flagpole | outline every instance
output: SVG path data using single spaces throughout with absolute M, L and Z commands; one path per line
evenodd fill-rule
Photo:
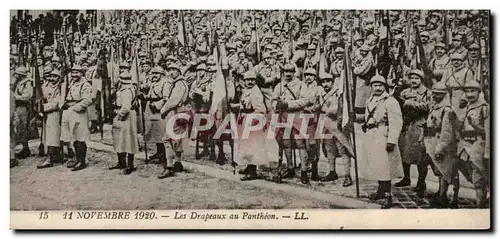
M 350 62 L 349 47 L 346 47 L 346 53 L 344 56 L 344 60 L 345 70 L 344 72 L 345 76 L 345 80 L 344 84 L 345 90 L 344 94 L 346 94 L 347 107 L 349 112 L 349 114 L 354 113 L 354 111 L 351 104 L 350 95 L 349 93 L 351 89 L 349 89 L 349 75 L 353 76 L 351 75 L 353 74 L 349 74 L 350 70 L 350 64 L 347 63 Z M 348 122 L 350 130 L 352 134 L 351 137 L 352 137 L 353 149 L 353 155 L 355 167 L 355 175 L 356 193 L 356 197 L 359 198 L 360 196 L 359 182 L 358 167 L 358 161 L 356 149 L 356 141 L 354 124 L 353 120 L 349 120 Z

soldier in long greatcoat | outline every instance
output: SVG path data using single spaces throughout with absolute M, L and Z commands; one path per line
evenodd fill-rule
M 134 166 L 134 155 L 139 151 L 139 147 L 137 137 L 137 114 L 134 112 L 137 106 L 136 99 L 136 91 L 132 83 L 131 75 L 125 71 L 124 73 L 120 74 L 120 86 L 116 93 L 116 101 L 114 106 L 116 115 L 113 120 L 112 133 L 114 150 L 118 156 L 118 164 L 109 168 L 110 170 L 115 169 L 123 169 L 123 173 L 126 175 L 130 174 L 137 169 Z
M 459 130 L 460 134 L 460 140 L 458 144 L 458 156 L 460 160 L 471 164 L 472 172 L 472 180 L 476 193 L 476 198 L 478 207 L 485 208 L 489 207 L 489 201 L 487 197 L 488 189 L 490 189 L 490 142 L 490 107 L 481 94 L 481 86 L 476 80 L 470 80 L 464 86 L 465 94 L 468 102 L 465 113 L 465 118 Z
M 420 70 L 412 70 L 409 74 L 411 86 L 401 92 L 400 99 L 403 103 L 402 107 L 404 123 L 403 131 L 400 144 L 402 150 L 403 166 L 405 177 L 400 181 L 394 185 L 398 187 L 407 186 L 411 185 L 410 174 L 410 164 L 416 164 L 417 166 L 419 176 L 415 191 L 417 191 L 419 196 L 423 196 L 426 188 L 425 177 L 426 179 L 428 168 L 428 164 L 425 159 L 425 150 L 422 142 L 423 136 L 423 126 L 427 117 L 430 105 L 431 105 L 431 92 L 422 83 L 424 76 L 423 72 Z
M 33 95 L 33 80 L 28 77 L 28 70 L 23 66 L 16 68 L 14 74 L 16 81 L 14 91 L 10 93 L 13 94 L 15 101 L 15 110 L 20 123 L 17 125 L 16 136 L 16 143 L 22 145 L 23 149 L 15 157 L 19 159 L 23 159 L 29 157 L 31 154 L 29 147 L 28 142 L 30 138 L 29 123 L 29 109 L 31 104 L 30 101 Z
M 370 172 L 369 179 L 378 181 L 379 185 L 377 192 L 369 196 L 371 200 L 386 199 L 382 208 L 390 208 L 392 204 L 391 187 L 391 180 L 403 175 L 401 158 L 398 143 L 403 124 L 402 115 L 398 101 L 385 91 L 386 81 L 382 76 L 376 75 L 371 80 L 372 95 L 367 101 L 365 113 L 365 122 L 363 126 L 364 135 L 363 140 L 367 161 L 366 170 Z
M 60 92 L 60 86 L 61 72 L 58 70 L 54 70 L 48 73 L 47 81 L 42 86 L 43 96 L 46 102 L 43 105 L 42 109 L 45 119 L 45 123 L 43 126 L 44 137 L 43 141 L 47 148 L 48 158 L 44 160 L 41 164 L 37 165 L 38 168 L 52 167 L 55 162 L 62 162 L 60 151 L 62 150 L 60 142 L 61 131 L 59 106 Z

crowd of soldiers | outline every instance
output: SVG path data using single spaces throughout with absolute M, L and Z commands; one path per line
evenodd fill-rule
M 223 145 L 228 140 L 232 148 L 231 165 L 240 167 L 241 180 L 254 180 L 260 178 L 259 167 L 279 158 L 287 160 L 278 167 L 279 179 L 295 177 L 295 151 L 300 159 L 300 181 L 306 185 L 310 181 L 337 181 L 336 160 L 339 156 L 344 162 L 343 187 L 352 186 L 351 163 L 354 157 L 361 170 L 369 172 L 366 178 L 378 181 L 379 187 L 369 199 L 384 200 L 383 207 L 390 208 L 392 204 L 391 186 L 402 187 L 411 185 L 410 166 L 417 165 L 418 177 L 415 189 L 419 197 L 425 197 L 428 167 L 439 179 L 439 189 L 434 196 L 439 207 L 458 207 L 459 171 L 475 186 L 478 207 L 488 207 L 490 146 L 488 11 L 417 11 L 395 10 L 386 11 L 286 10 L 115 10 L 98 11 L 51 11 L 34 19 L 27 11 L 19 11 L 11 23 L 11 166 L 31 155 L 28 140 L 41 137 L 39 156 L 48 156 L 36 167 L 47 168 L 64 162 L 73 172 L 87 168 L 87 142 L 92 134 L 102 132 L 104 123 L 111 123 L 114 149 L 119 160 L 108 169 L 121 169 L 126 175 L 135 171 L 134 155 L 148 148 L 142 146 L 139 139 L 156 145 L 156 153 L 145 160 L 164 164 L 164 170 L 158 178 L 172 177 L 183 170 L 182 159 L 187 139 L 177 139 L 166 133 L 165 126 L 167 120 L 177 114 L 212 114 L 216 121 L 214 127 L 196 132 L 196 156 L 207 156 L 219 164 L 227 163 Z M 297 138 L 302 121 L 294 120 L 291 132 L 277 130 L 276 140 L 265 139 L 263 132 L 254 132 L 248 140 L 235 140 L 230 137 L 213 138 L 224 116 L 231 113 L 236 114 L 240 125 L 250 115 L 279 113 L 281 121 L 289 115 L 308 114 L 322 114 L 329 118 L 329 125 L 347 136 L 319 140 Z M 176 120 L 173 129 L 176 134 L 191 130 L 192 119 Z M 329 173 L 321 177 L 317 171 L 321 151 L 329 161 Z M 314 132 L 319 122 L 315 119 L 308 122 L 307 131 Z M 450 204 L 447 194 L 450 183 L 454 188 L 454 195 Z M 273 144 L 277 146 L 270 156 L 265 147 Z M 390 181 L 401 177 L 393 186 Z

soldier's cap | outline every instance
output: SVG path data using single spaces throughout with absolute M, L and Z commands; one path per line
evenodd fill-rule
M 167 55 L 166 61 L 172 60 L 170 61 L 176 61 L 177 60 L 175 56 L 171 55 L 169 55 L 168 57 Z
M 56 55 L 54 55 L 51 60 L 53 62 L 60 62 L 60 58 Z
M 282 31 L 283 30 L 280 25 L 276 24 L 275 24 L 273 28 L 273 31 Z
M 327 73 L 320 73 L 319 76 L 322 81 L 328 81 L 326 80 L 333 81 L 333 76 L 331 74 Z
M 305 28 L 309 28 L 309 24 L 305 23 L 301 25 L 301 29 Z
M 408 76 L 415 75 L 419 76 L 422 79 L 424 79 L 424 74 L 422 70 L 418 69 L 415 69 L 411 70 L 408 74 Z
M 147 53 L 143 51 L 140 51 L 138 55 L 140 56 L 138 57 L 146 57 L 147 55 Z
M 51 71 L 51 73 L 50 71 L 48 75 L 51 76 L 56 76 L 60 77 L 61 76 L 61 72 L 59 70 L 55 69 Z
M 44 74 L 45 75 L 49 75 L 50 72 L 54 70 L 52 67 L 53 66 L 48 65 L 43 68 Z
M 456 52 L 454 53 L 450 56 L 451 61 L 452 60 L 458 60 L 463 61 L 464 59 L 463 60 L 463 55 L 459 53 Z
M 469 50 L 479 50 L 480 48 L 480 46 L 476 43 L 474 43 L 469 46 Z
M 153 68 L 151 71 L 152 74 L 164 74 L 164 69 L 162 67 L 158 66 L 154 67 Z
M 209 65 L 208 64 L 207 69 L 206 71 L 209 72 L 217 72 L 217 66 L 215 65 Z
M 83 68 L 79 65 L 74 65 L 71 69 L 72 73 L 74 71 L 78 71 L 82 73 L 83 73 Z
M 428 31 L 424 31 L 420 33 L 420 36 L 423 37 L 429 37 L 430 35 Z
M 262 57 L 263 59 L 272 58 L 272 56 L 269 52 L 265 52 L 265 54 L 264 52 Z
M 370 47 L 366 44 L 365 44 L 360 47 L 360 51 L 370 51 Z
M 140 62 L 142 63 L 139 65 L 143 65 L 147 64 L 151 65 L 151 61 L 148 59 L 146 59 Z
M 452 39 L 455 40 L 462 40 L 462 35 L 460 34 L 455 34 Z
M 263 40 L 270 39 L 274 39 L 274 36 L 270 34 L 266 34 L 263 38 Z
M 312 75 L 316 76 L 316 70 L 312 68 L 309 68 L 304 71 L 304 75 Z
M 385 85 L 386 83 L 387 85 L 386 80 L 383 76 L 376 74 L 376 75 L 372 77 L 370 81 L 370 85 L 376 83 L 381 83 Z
M 244 36 L 251 36 L 252 35 L 251 32 L 247 32 L 249 31 L 245 32 Z
M 438 12 L 435 11 L 431 13 L 431 16 L 434 16 L 441 17 L 441 14 Z
M 482 90 L 481 85 L 477 81 L 473 79 L 474 80 L 468 80 L 463 87 L 464 91 L 466 89 L 477 89 L 475 90 L 480 91 Z
M 123 79 L 121 80 L 126 79 L 124 80 L 130 79 L 132 78 L 130 73 L 128 72 L 124 72 L 119 75 L 120 79 Z
M 173 64 L 169 64 L 167 67 L 166 66 L 167 70 L 173 69 L 177 69 L 176 70 L 180 71 L 180 66 L 177 64 L 175 63 L 171 63 Z
M 435 49 L 436 48 L 440 47 L 446 50 L 447 49 L 445 44 L 443 43 L 438 43 L 435 45 Z
M 316 50 L 316 45 L 312 44 L 308 45 L 307 51 L 308 50 Z
M 344 48 L 340 47 L 336 47 L 335 49 L 335 53 L 344 53 Z
M 126 69 L 130 68 L 130 66 L 128 62 L 126 61 L 124 61 L 120 63 L 119 68 L 128 68 Z
M 447 93 L 448 91 L 446 86 L 444 82 L 445 81 L 439 81 L 435 83 L 432 87 L 432 92 L 435 93 Z
M 203 64 L 199 64 L 196 68 L 196 71 L 206 71 L 206 67 L 207 68 L 205 64 L 201 63 Z
M 257 78 L 255 72 L 252 70 L 250 70 L 248 71 L 243 74 L 243 78 L 246 80 L 249 79 L 253 79 L 255 80 Z
M 292 64 L 288 63 L 283 66 L 283 70 L 286 72 L 295 72 L 295 68 Z

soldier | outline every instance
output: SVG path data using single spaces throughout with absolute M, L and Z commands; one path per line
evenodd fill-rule
M 10 168 L 14 167 L 18 165 L 18 162 L 16 158 L 15 149 L 17 143 L 16 142 L 16 137 L 17 131 L 16 133 L 19 123 L 19 119 L 16 113 L 15 100 L 14 94 L 11 93 L 10 96 Z M 10 87 L 11 91 L 14 91 L 15 84 L 14 80 L 16 80 L 12 77 L 11 76 L 10 83 Z
M 452 49 L 449 50 L 449 54 L 452 55 L 452 54 L 457 53 L 463 56 L 465 56 L 468 54 L 468 50 L 463 45 L 463 36 L 459 34 L 457 34 L 453 36 L 452 43 Z
M 44 135 L 42 140 L 47 147 L 48 158 L 38 164 L 36 168 L 43 168 L 52 167 L 54 163 L 62 162 L 60 151 L 62 149 L 60 141 L 61 132 L 59 104 L 60 96 L 60 84 L 61 74 L 59 70 L 53 70 L 52 72 L 48 72 L 48 77 L 46 77 L 47 81 L 43 83 L 42 90 L 45 103 L 42 105 L 42 112 L 44 115 L 45 121 L 43 127 Z
M 428 163 L 425 157 L 425 150 L 422 143 L 423 135 L 423 124 L 424 124 L 428 114 L 431 101 L 431 93 L 422 83 L 425 74 L 420 70 L 416 69 L 409 72 L 408 77 L 409 75 L 411 87 L 410 87 L 401 92 L 400 99 L 402 103 L 403 120 L 404 124 L 403 133 L 404 136 L 401 141 L 404 175 L 403 179 L 395 184 L 396 187 L 411 186 L 410 171 L 411 164 L 416 164 L 418 169 L 418 181 L 415 190 L 418 196 L 422 198 L 427 186 L 425 182 L 428 170 Z
M 301 179 L 302 183 L 307 184 L 309 180 L 306 169 L 307 169 L 308 156 L 304 139 L 297 139 L 296 137 L 299 133 L 301 127 L 300 112 L 315 100 L 306 98 L 308 95 L 306 89 L 305 83 L 295 76 L 295 67 L 291 64 L 286 64 L 284 67 L 284 79 L 275 87 L 272 102 L 272 108 L 275 113 L 280 113 L 280 122 L 286 121 L 289 114 L 293 114 L 294 116 L 293 127 L 291 131 L 291 135 L 284 135 L 284 130 L 280 129 L 277 133 L 276 138 L 281 150 L 284 150 L 287 161 L 287 168 L 283 175 L 283 178 L 292 178 L 295 176 L 295 172 L 293 168 L 292 155 L 292 150 L 298 148 L 302 166 Z
M 361 58 L 356 59 L 353 63 L 353 72 L 356 76 L 356 96 L 355 101 L 354 110 L 356 114 L 356 118 L 362 121 L 363 119 L 364 110 L 366 105 L 366 101 L 370 95 L 370 90 L 369 81 L 373 75 L 375 71 L 373 56 L 371 52 L 369 47 L 365 43 L 359 50 Z
M 19 120 L 19 124 L 17 126 L 16 143 L 21 144 L 23 148 L 15 157 L 19 159 L 23 159 L 29 157 L 31 154 L 29 147 L 28 142 L 30 138 L 29 125 L 29 120 L 30 101 L 33 95 L 33 80 L 28 77 L 28 70 L 23 66 L 17 68 L 14 74 L 16 81 L 14 91 L 10 93 L 13 94 L 15 102 L 15 108 L 16 114 Z
M 341 110 L 340 106 L 342 89 L 339 88 L 339 84 L 334 83 L 333 76 L 329 74 L 321 75 L 321 85 L 324 90 L 320 95 L 319 98 L 321 114 L 324 114 L 331 119 L 333 126 L 338 128 L 338 120 Z M 323 149 L 328 159 L 329 167 L 329 173 L 319 180 L 323 182 L 334 181 L 338 179 L 338 176 L 336 172 L 336 159 L 337 155 L 340 155 L 344 162 L 344 178 L 343 187 L 347 187 L 353 184 L 350 174 L 351 161 L 344 147 L 337 141 L 335 137 L 324 139 L 322 143 Z
M 470 70 L 474 72 L 475 80 L 479 82 L 480 82 L 481 75 L 480 62 L 481 61 L 480 56 L 480 48 L 478 44 L 474 43 L 469 46 L 468 53 L 468 55 L 466 63 L 466 67 L 470 69 Z
M 447 207 L 449 202 L 447 196 L 448 186 L 453 183 L 454 187 L 455 196 L 452 203 L 454 207 L 458 206 L 459 175 L 456 166 L 456 152 L 457 148 L 455 134 L 458 121 L 454 112 L 451 106 L 446 85 L 442 82 L 438 82 L 433 85 L 432 90 L 432 96 L 435 104 L 431 108 L 424 127 L 424 142 L 426 153 L 438 170 L 439 184 L 439 189 L 437 193 L 437 205 L 443 207 Z
M 464 85 L 465 95 L 468 102 L 466 109 L 465 118 L 460 129 L 460 140 L 458 144 L 458 156 L 460 160 L 471 163 L 472 173 L 472 180 L 476 193 L 476 198 L 478 207 L 483 208 L 488 208 L 489 204 L 487 197 L 487 192 L 489 187 L 490 171 L 490 112 L 489 105 L 484 99 L 481 94 L 481 85 L 476 81 L 470 80 Z
M 92 57 L 88 59 L 89 67 L 84 76 L 89 83 L 92 87 L 92 101 L 93 101 L 92 105 L 87 108 L 87 111 L 90 123 L 90 133 L 93 134 L 99 132 L 98 123 L 98 114 L 97 105 L 101 103 L 97 101 L 97 95 L 102 89 L 102 81 L 99 77 L 97 73 L 97 58 Z
M 72 171 L 78 171 L 86 168 L 86 155 L 87 147 L 86 142 L 90 135 L 88 124 L 87 108 L 92 104 L 92 86 L 84 79 L 82 69 L 79 65 L 74 65 L 71 70 L 71 81 L 69 84 L 68 91 L 64 97 L 63 103 L 60 104 L 63 111 L 62 115 L 61 130 L 61 141 L 68 143 L 72 141 L 75 149 L 76 157 L 76 161 L 73 162 L 69 161 L 67 165 L 68 168 L 72 168 Z
M 181 68 L 175 63 L 168 66 L 167 69 L 170 75 L 167 81 L 168 94 L 166 98 L 166 102 L 163 106 L 160 111 L 163 120 L 167 122 L 173 115 L 181 113 L 191 113 L 191 108 L 187 101 L 189 90 L 184 78 L 181 74 Z M 165 169 L 159 177 L 160 179 L 172 176 L 174 176 L 174 172 L 181 172 L 185 169 L 182 164 L 183 143 L 183 139 L 172 139 L 167 130 L 163 138 L 166 150 L 166 161 L 164 164 Z M 174 124 L 173 133 L 180 134 L 188 131 L 189 122 L 179 119 Z
M 115 116 L 113 120 L 113 126 L 112 133 L 114 149 L 118 156 L 118 162 L 116 165 L 109 168 L 110 170 L 117 169 L 123 169 L 123 173 L 126 175 L 130 174 L 137 169 L 134 166 L 134 156 L 138 151 L 139 145 L 136 137 L 138 133 L 137 126 L 137 115 L 133 112 L 137 106 L 136 99 L 136 91 L 132 84 L 131 75 L 125 72 L 120 75 L 120 86 L 116 93 L 116 101 L 114 106 L 115 112 Z
M 168 89 L 166 86 L 166 82 L 164 70 L 161 67 L 157 66 L 151 70 L 150 85 L 148 93 L 144 97 L 147 102 L 144 112 L 145 124 L 145 128 L 144 139 L 146 142 L 155 143 L 157 149 L 155 154 L 150 157 L 150 160 L 154 160 L 160 163 L 165 161 L 165 148 L 162 140 L 163 134 L 163 128 L 161 124 L 161 116 L 160 111 L 164 104 L 168 93 Z
M 261 91 L 264 96 L 264 100 L 266 109 L 270 109 L 272 105 L 270 105 L 273 92 L 273 88 L 279 80 L 280 74 L 280 70 L 276 64 L 274 64 L 274 60 L 272 56 L 268 53 L 263 53 L 263 61 L 254 67 L 254 70 L 257 78 L 261 81 L 259 85 Z
M 401 110 L 398 101 L 391 96 L 386 91 L 386 81 L 381 75 L 375 75 L 370 82 L 372 90 L 372 94 L 366 103 L 365 120 L 363 127 L 364 135 L 363 140 L 366 153 L 367 160 L 366 170 L 372 173 L 370 179 L 374 180 L 378 180 L 378 188 L 376 193 L 370 195 L 371 200 L 385 199 L 382 209 L 392 207 L 391 184 L 391 180 L 403 175 L 401 157 L 398 145 L 398 141 L 403 123 Z
M 435 47 L 435 56 L 430 62 L 430 67 L 433 72 L 434 79 L 437 81 L 440 81 L 445 71 L 446 71 L 450 64 L 450 58 L 446 52 L 446 45 L 443 43 L 437 43 Z
M 242 138 L 236 141 L 236 159 L 238 159 L 238 165 L 242 166 L 245 168 L 238 173 L 245 175 L 240 179 L 243 181 L 253 180 L 258 178 L 257 168 L 268 163 L 267 154 L 264 149 L 266 147 L 264 130 L 259 130 L 249 133 L 248 138 L 243 138 L 242 130 L 244 132 L 245 127 L 255 126 L 256 120 L 262 122 L 265 120 L 266 108 L 263 95 L 260 91 L 256 83 L 257 76 L 255 75 L 254 71 L 249 71 L 244 74 L 242 94 L 239 102 L 231 104 L 232 108 L 239 112 L 238 120 L 239 130 L 238 135 Z
M 333 78 L 335 79 L 339 77 L 340 77 L 341 74 L 343 69 L 344 57 L 344 48 L 340 47 L 337 47 L 335 50 L 334 60 L 333 60 L 330 68 L 330 72 Z
M 435 43 L 431 41 L 429 41 L 430 37 L 430 36 L 429 32 L 425 31 L 424 31 L 420 33 L 421 40 L 425 55 L 426 59 L 426 63 L 430 61 L 433 56 L 434 58 Z
M 457 116 L 460 122 L 464 120 L 466 102 L 464 98 L 464 94 L 463 87 L 465 83 L 474 79 L 473 72 L 469 68 L 465 67 L 463 58 L 464 56 L 458 53 L 453 53 L 450 58 L 451 58 L 452 67 L 448 68 L 446 72 L 443 75 L 442 79 L 448 88 L 450 92 L 451 102 L 452 107 Z
M 306 56 L 304 61 L 304 65 L 303 70 L 310 68 L 316 69 L 319 63 L 319 58 L 316 58 L 316 45 L 310 44 L 307 49 Z

